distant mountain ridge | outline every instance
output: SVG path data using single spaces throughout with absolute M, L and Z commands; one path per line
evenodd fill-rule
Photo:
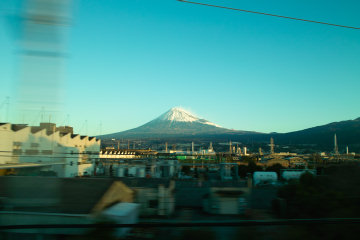
M 297 143 L 320 144 L 331 145 L 333 144 L 334 134 L 337 134 L 339 144 L 360 144 L 360 117 L 355 119 L 329 123 L 330 124 L 323 125 L 283 134 L 276 134 L 279 140 L 288 142 Z
M 127 138 L 138 139 L 142 138 L 147 139 L 155 138 L 159 139 L 166 138 L 189 139 L 195 139 L 222 140 L 229 140 L 245 142 L 269 142 L 270 137 L 274 138 L 276 143 L 283 144 L 313 144 L 331 146 L 333 145 L 334 134 L 336 133 L 338 137 L 338 143 L 344 145 L 351 144 L 360 147 L 360 117 L 353 120 L 349 120 L 331 123 L 324 125 L 286 133 L 260 133 L 252 131 L 241 131 L 224 128 L 207 120 L 199 118 L 185 110 L 176 106 L 155 119 L 139 127 L 125 131 L 116 133 L 99 136 L 100 139 L 121 138 Z

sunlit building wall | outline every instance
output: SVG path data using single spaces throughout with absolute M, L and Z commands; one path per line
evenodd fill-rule
M 55 124 L 49 123 L 41 123 L 40 126 L 32 126 L 4 123 L 0 123 L 0 164 L 12 164 L 20 168 L 22 165 L 31 163 L 41 166 L 51 166 L 51 170 L 55 172 L 60 177 L 71 177 L 85 175 L 91 175 L 94 170 L 94 161 L 99 158 L 100 146 L 100 141 L 94 137 L 85 136 L 81 136 L 77 134 L 73 134 L 71 127 L 61 127 L 57 128 Z

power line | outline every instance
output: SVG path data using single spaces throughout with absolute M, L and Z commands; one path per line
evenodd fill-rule
M 177 1 L 185 3 L 200 5 L 205 6 L 213 7 L 231 10 L 239 11 L 249 13 L 264 15 L 281 18 L 289 19 L 294 20 L 307 22 L 320 24 L 333 26 L 338 27 L 353 29 L 360 30 L 360 27 L 357 27 L 342 25 L 330 23 L 317 21 L 299 18 L 285 16 L 274 14 L 262 12 L 253 11 L 249 10 L 235 8 L 223 6 L 209 4 L 184 0 L 177 0 Z

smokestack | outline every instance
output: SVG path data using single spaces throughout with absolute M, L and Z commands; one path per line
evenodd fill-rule
M 271 136 L 270 143 L 270 150 L 271 154 L 274 154 L 274 140 Z
M 337 137 L 335 133 L 334 136 L 334 152 L 335 154 L 339 154 L 338 150 Z

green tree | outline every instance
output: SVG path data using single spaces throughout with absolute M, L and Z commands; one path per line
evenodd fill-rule
M 252 173 L 251 174 L 255 172 L 256 171 L 262 171 L 263 169 L 262 167 L 257 165 L 255 161 L 251 160 L 248 163 L 248 173 Z

